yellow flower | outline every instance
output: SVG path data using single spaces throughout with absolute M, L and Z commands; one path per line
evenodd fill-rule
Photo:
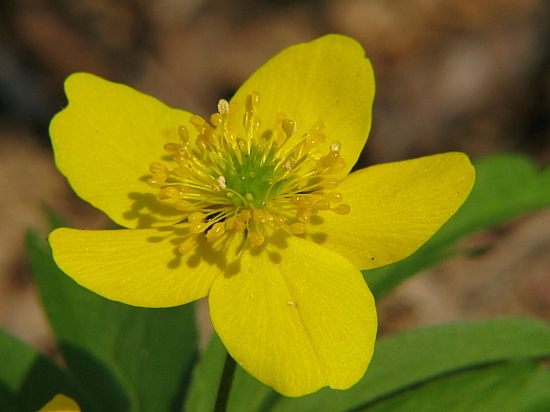
M 42 408 L 37 412 L 80 412 L 81 410 L 77 403 L 73 399 L 66 396 L 62 394 L 58 394 Z
M 451 153 L 371 167 L 349 174 L 365 143 L 370 129 L 374 83 L 373 70 L 359 43 L 344 36 L 329 35 L 311 42 L 286 48 L 252 75 L 229 102 L 222 100 L 209 120 L 172 108 L 131 88 L 82 73 L 70 76 L 65 84 L 70 105 L 53 119 L 50 130 L 57 164 L 79 196 L 102 210 L 127 230 L 97 231 L 58 229 L 49 236 L 58 266 L 80 284 L 108 298 L 137 306 L 162 307 L 184 304 L 208 295 L 212 323 L 232 357 L 253 376 L 287 396 L 301 396 L 327 385 L 339 389 L 349 388 L 363 376 L 372 356 L 377 326 L 375 303 L 360 271 L 399 261 L 417 250 L 462 204 L 473 185 L 474 171 L 465 154 Z

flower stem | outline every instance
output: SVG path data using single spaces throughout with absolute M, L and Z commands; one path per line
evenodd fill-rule
M 225 412 L 227 408 L 228 401 L 231 388 L 236 368 L 236 363 L 229 353 L 227 353 L 223 371 L 218 390 L 216 402 L 214 412 Z

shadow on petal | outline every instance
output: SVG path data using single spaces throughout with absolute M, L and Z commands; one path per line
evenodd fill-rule
M 156 228 L 156 234 L 148 237 L 146 242 L 153 243 L 169 242 L 172 246 L 172 259 L 167 260 L 167 267 L 170 269 L 186 268 L 191 270 L 196 269 L 201 265 L 212 266 L 213 269 L 224 272 L 228 276 L 232 276 L 236 274 L 240 271 L 240 264 L 239 260 L 242 255 L 242 248 L 244 240 L 240 241 L 238 235 L 234 234 L 228 235 L 216 242 L 208 242 L 204 233 L 194 235 L 191 233 L 187 224 L 185 223 L 175 226 L 167 226 Z M 187 254 L 183 254 L 179 251 L 179 247 L 185 242 L 191 240 L 195 243 L 193 250 Z
M 183 212 L 176 209 L 170 204 L 159 200 L 155 195 L 148 193 L 130 192 L 127 197 L 132 200 L 131 209 L 125 212 L 123 216 L 126 219 L 132 221 L 137 220 L 137 224 L 136 228 L 147 228 L 157 226 L 161 224 L 165 225 L 169 222 L 176 222 L 182 218 Z
M 328 239 L 328 235 L 325 233 L 321 232 L 319 233 L 315 233 L 310 236 L 311 240 L 316 243 L 320 245 L 324 244 L 327 240 Z

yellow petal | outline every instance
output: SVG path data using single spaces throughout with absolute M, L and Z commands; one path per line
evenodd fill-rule
M 62 394 L 58 394 L 42 408 L 38 412 L 80 412 L 81 410 L 77 403 L 73 399 L 66 396 Z
M 335 141 L 340 141 L 342 145 L 341 153 L 347 165 L 344 176 L 355 163 L 367 139 L 371 123 L 371 112 L 375 87 L 372 67 L 360 44 L 354 40 L 340 35 L 327 35 L 316 40 L 287 48 L 271 59 L 259 69 L 242 85 L 232 100 L 238 103 L 242 117 L 243 102 L 247 94 L 259 92 L 261 98 L 257 114 L 266 129 L 272 127 L 276 115 L 281 112 L 297 123 L 297 137 L 301 137 L 318 121 L 323 121 L 327 138 L 322 154 L 327 152 L 330 144 Z
M 405 258 L 414 252 L 421 246 L 458 210 L 469 194 L 475 179 L 475 171 L 467 156 L 462 153 L 451 152 L 399 162 L 377 165 L 360 170 L 349 175 L 337 189 L 343 194 L 343 202 L 351 206 L 350 213 L 343 216 L 327 211 L 318 219 L 312 219 L 312 224 L 307 227 L 314 241 L 327 248 L 342 254 L 360 269 L 368 269 L 386 265 Z
M 214 328 L 235 360 L 253 376 L 286 396 L 299 396 L 313 392 L 326 385 L 339 389 L 348 389 L 363 376 L 372 356 L 377 325 L 377 320 L 373 298 L 360 273 L 352 264 L 338 254 L 326 250 L 312 242 L 295 237 L 281 238 L 275 244 L 285 243 L 285 247 L 281 249 L 272 248 L 258 253 L 245 252 L 240 260 L 240 272 L 232 276 L 220 276 L 214 282 L 209 297 L 210 313 Z
M 169 307 L 187 303 L 206 296 L 213 281 L 223 269 L 225 263 L 224 252 L 216 249 L 219 245 L 203 241 L 188 255 L 181 256 L 176 249 L 181 242 L 181 234 L 177 229 L 168 228 L 132 230 L 90 231 L 61 228 L 51 233 L 49 239 L 57 265 L 68 275 L 81 285 L 107 298 L 136 306 L 155 307 Z
M 78 195 L 106 213 L 117 223 L 126 227 L 148 227 L 178 221 L 180 213 L 165 202 L 159 201 L 156 196 L 158 189 L 150 188 L 146 183 L 147 178 L 152 176 L 148 169 L 150 164 L 165 155 L 163 145 L 168 142 L 178 142 L 178 125 L 188 125 L 189 113 L 168 107 L 156 99 L 138 92 L 124 85 L 113 83 L 87 73 L 75 73 L 66 80 L 65 89 L 70 105 L 54 117 L 49 127 L 57 165 Z

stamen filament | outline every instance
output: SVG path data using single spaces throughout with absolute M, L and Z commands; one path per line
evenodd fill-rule
M 261 131 L 262 123 L 256 114 L 260 103 L 259 93 L 253 93 L 245 99 L 245 114 L 242 122 L 243 134 L 239 134 L 234 118 L 236 105 L 220 99 L 217 113 L 210 115 L 210 123 L 198 115 L 193 115 L 189 121 L 197 132 L 193 141 L 188 130 L 184 125 L 178 127 L 179 143 L 168 143 L 163 146 L 165 150 L 178 165 L 172 169 L 160 162 L 153 162 L 148 167 L 153 176 L 146 181 L 149 186 L 159 189 L 158 199 L 172 202 L 174 208 L 184 213 L 180 225 L 188 228 L 190 234 L 179 244 L 178 251 L 183 254 L 193 251 L 198 236 L 205 236 L 207 241 L 212 242 L 227 238 L 228 233 L 243 234 L 252 247 L 260 246 L 267 240 L 270 231 L 281 228 L 294 235 L 305 235 L 307 225 L 313 215 L 330 211 L 343 215 L 350 213 L 350 205 L 342 203 L 342 194 L 334 191 L 339 185 L 339 175 L 346 167 L 341 155 L 341 142 L 331 142 L 328 153 L 323 156 L 321 152 L 327 140 L 322 122 L 317 122 L 311 126 L 308 132 L 297 138 L 298 128 L 296 122 L 286 117 L 283 113 L 279 114 L 272 129 Z

